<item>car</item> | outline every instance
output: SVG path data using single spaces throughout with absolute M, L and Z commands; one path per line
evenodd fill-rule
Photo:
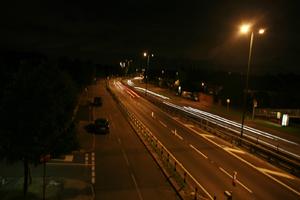
M 109 133 L 109 121 L 107 119 L 103 118 L 99 118 L 95 120 L 94 123 L 94 132 L 99 134 L 104 133 Z
M 94 97 L 93 105 L 96 106 L 102 106 L 102 98 L 100 97 Z

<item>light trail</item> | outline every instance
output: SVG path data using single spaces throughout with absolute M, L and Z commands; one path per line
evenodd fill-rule
M 201 118 L 206 120 L 217 125 L 232 131 L 238 134 L 240 131 L 241 125 L 238 123 L 224 118 L 210 113 L 193 108 L 184 106 L 179 106 L 175 104 L 168 102 L 164 101 L 163 103 L 167 105 L 185 112 L 190 114 L 198 118 Z M 254 140 L 258 139 L 248 134 L 250 133 L 268 138 L 273 140 L 276 141 L 280 140 L 288 143 L 293 144 L 298 146 L 299 144 L 289 140 L 273 135 L 269 133 L 252 128 L 248 126 L 244 126 L 244 129 L 249 132 L 245 132 L 245 137 L 246 137 L 250 138 Z M 300 156 L 296 154 L 281 148 L 280 147 L 280 151 L 284 152 L 298 158 L 300 158 Z M 273 148 L 278 149 L 278 146 L 269 143 L 260 139 L 260 142 L 264 144 Z M 239 128 L 238 130 L 235 128 Z
M 154 96 L 159 97 L 165 100 L 169 100 L 170 98 L 156 93 L 149 90 L 143 89 L 145 88 L 137 87 L 133 87 L 136 89 L 144 92 L 148 91 L 146 92 Z

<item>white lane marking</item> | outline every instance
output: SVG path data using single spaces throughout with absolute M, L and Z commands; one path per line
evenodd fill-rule
M 171 152 L 169 152 L 167 148 L 158 140 L 158 143 L 162 146 L 163 146 L 166 151 L 178 164 L 190 177 L 202 191 L 207 195 L 209 199 L 213 200 L 213 198 L 210 194 L 197 180 L 182 164 L 182 163 L 177 160 Z M 155 138 L 156 138 L 151 131 L 147 128 L 145 129 Z
M 92 152 L 91 155 L 92 164 L 91 177 L 91 183 L 94 184 L 96 179 L 95 176 L 96 178 L 95 165 L 95 152 Z
M 138 195 L 140 200 L 143 200 L 143 198 L 137 183 L 134 175 L 131 173 L 131 176 L 135 185 Z
M 281 172 L 267 169 L 263 168 L 261 168 L 257 167 L 257 169 L 266 173 L 271 174 L 282 177 L 290 179 L 294 179 L 296 178 L 284 172 Z
M 176 133 L 175 135 L 181 140 L 183 140 L 183 137 Z
M 159 119 L 160 124 L 161 124 L 165 127 L 167 127 L 167 125 L 161 121 Z
M 191 144 L 189 146 L 202 156 L 206 159 L 208 159 L 208 157 L 195 147 Z
M 171 132 L 180 139 L 183 140 L 183 137 L 178 134 L 176 130 L 175 128 L 174 132 L 172 129 Z
M 246 164 L 267 176 L 268 177 L 279 184 L 293 192 L 299 196 L 300 196 L 300 192 L 295 189 L 284 183 L 272 176 L 265 172 L 260 170 L 255 166 L 249 162 L 240 157 L 232 152 L 223 148 L 223 147 L 218 144 L 210 139 L 206 137 L 204 137 L 199 133 L 195 130 L 191 128 L 187 127 L 187 128 L 208 141 L 222 149 L 226 152 L 235 157 Z M 183 123 L 178 120 L 175 120 L 179 123 L 183 125 L 184 125 Z
M 127 165 L 130 166 L 130 164 L 127 156 L 123 149 L 122 148 L 122 153 Z
M 194 126 L 195 125 L 188 124 L 184 124 L 184 126 L 186 126 L 190 128 L 193 128 Z
M 245 154 L 245 151 L 238 149 L 227 147 L 226 146 L 222 148 L 225 149 L 223 150 L 230 151 L 236 153 Z
M 215 138 L 215 136 L 210 134 L 200 134 L 204 137 Z
M 236 180 L 238 184 L 239 184 L 250 193 L 253 193 L 252 190 L 251 190 L 243 184 L 237 179 Z M 220 170 L 232 179 L 233 178 L 231 174 L 230 174 L 225 170 L 221 167 L 219 167 Z

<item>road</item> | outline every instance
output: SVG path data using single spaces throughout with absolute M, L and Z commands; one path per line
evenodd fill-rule
M 200 119 L 204 119 L 214 124 L 216 124 L 234 132 L 238 137 L 241 132 L 241 124 L 235 120 L 230 120 L 231 115 L 226 115 L 227 117 L 222 116 L 218 115 L 205 111 L 204 107 L 195 102 L 190 101 L 171 95 L 164 90 L 149 85 L 150 90 L 147 92 L 152 96 L 163 102 L 169 106 L 173 107 L 187 113 L 191 114 L 196 117 Z M 283 152 L 297 159 L 300 159 L 300 138 L 295 135 L 285 133 L 271 129 L 267 129 L 260 126 L 257 129 L 257 124 L 253 123 L 253 121 L 248 122 L 246 119 L 246 123 L 244 127 L 244 132 L 243 136 L 251 139 L 256 142 L 259 142 L 269 147 Z M 143 89 L 142 84 L 137 81 L 128 80 L 127 83 L 134 87 L 138 91 L 144 92 L 144 87 Z M 207 106 L 212 108 L 212 105 Z M 251 126 L 246 125 L 251 123 Z M 223 111 L 226 113 L 229 111 Z
M 232 146 L 226 142 L 219 139 L 187 122 L 183 121 L 182 119 L 176 118 L 162 111 L 129 89 L 116 81 L 111 81 L 111 86 L 113 90 L 128 109 L 135 114 L 137 118 L 143 122 L 149 129 L 175 156 L 209 193 L 211 197 L 215 196 L 219 199 L 224 199 L 224 191 L 232 191 L 234 199 L 300 199 L 300 183 L 299 179 L 288 174 L 253 156 L 242 150 Z M 236 187 L 232 183 L 232 174 L 237 171 L 237 179 L 238 181 Z
M 171 186 L 153 159 L 135 133 L 121 112 L 115 101 L 112 98 L 110 94 L 106 91 L 104 81 L 102 81 L 91 87 L 92 92 L 92 96 L 101 96 L 103 99 L 103 106 L 94 108 L 93 111 L 93 118 L 106 117 L 110 122 L 110 133 L 106 135 L 96 135 L 92 144 L 92 152 L 94 153 L 95 165 L 94 173 L 95 179 L 95 191 L 96 199 L 136 199 L 140 200 L 147 199 L 179 199 L 175 191 Z M 93 176 L 93 168 L 92 170 L 92 178 Z

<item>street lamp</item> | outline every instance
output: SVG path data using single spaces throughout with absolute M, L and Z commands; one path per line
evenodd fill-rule
M 243 106 L 242 120 L 241 125 L 241 137 L 243 136 L 244 126 L 245 117 L 246 111 L 246 103 L 248 95 L 249 81 L 249 76 L 250 68 L 252 53 L 252 49 L 254 37 L 254 32 L 252 28 L 251 30 L 251 25 L 249 24 L 243 24 L 240 28 L 240 32 L 243 34 L 247 34 L 247 33 L 251 32 L 250 38 L 249 51 L 247 69 L 246 80 L 246 84 L 244 93 Z M 262 29 L 262 28 L 258 30 L 258 34 L 263 34 L 265 33 L 265 29 Z
M 147 95 L 147 91 L 148 79 L 148 73 L 149 67 L 150 57 L 154 57 L 154 54 L 149 54 L 146 52 L 143 53 L 144 57 L 147 57 L 147 64 L 146 77 L 145 75 L 146 81 L 146 86 L 145 95 Z
M 227 105 L 227 111 L 229 111 L 229 109 L 230 99 L 228 98 L 226 99 Z

